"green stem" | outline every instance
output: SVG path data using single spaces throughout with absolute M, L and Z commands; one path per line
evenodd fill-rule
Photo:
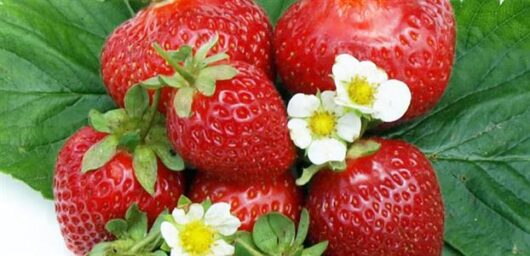
M 124 3 L 129 11 L 131 15 L 131 17 L 134 17 L 136 14 L 131 5 L 129 1 L 130 0 L 123 0 Z
M 148 245 L 154 242 L 160 242 L 159 235 L 151 235 L 153 236 L 148 236 L 143 239 L 133 246 L 129 251 L 133 253 L 136 253 L 143 248 Z
M 145 126 L 142 130 L 141 137 L 141 141 L 144 142 L 150 130 L 154 123 L 156 115 L 157 115 L 159 103 L 160 103 L 161 91 L 160 89 L 156 89 L 155 92 L 151 105 L 148 111 L 147 126 Z
M 195 82 L 195 77 L 171 57 L 159 44 L 155 43 L 153 47 L 154 47 L 158 54 L 162 56 L 175 70 L 177 72 L 192 86 Z

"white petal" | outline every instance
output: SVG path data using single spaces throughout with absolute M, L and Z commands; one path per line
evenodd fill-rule
M 241 224 L 240 220 L 234 216 L 230 212 L 230 205 L 226 203 L 216 203 L 209 208 L 205 216 L 205 223 L 224 236 L 228 236 L 234 234 L 240 226 Z
M 300 118 L 304 118 L 309 117 L 320 107 L 320 101 L 315 95 L 297 94 L 290 99 L 287 110 L 290 117 Z
M 320 98 L 321 98 L 322 106 L 326 111 L 340 115 L 343 113 L 342 108 L 335 103 L 336 93 L 333 91 L 325 91 L 321 93 Z
M 168 222 L 163 222 L 161 225 L 161 232 L 162 236 L 168 245 L 168 246 L 172 248 L 176 247 L 181 244 L 180 243 L 179 236 L 179 232 L 178 230 L 172 223 Z
M 409 107 L 411 102 L 411 92 L 407 85 L 403 82 L 396 80 L 389 80 L 379 86 L 378 90 L 375 97 L 375 102 L 373 107 L 375 111 L 374 117 L 384 122 L 393 122 L 398 120 L 405 114 Z
M 349 113 L 339 119 L 337 126 L 337 134 L 343 139 L 348 142 L 352 142 L 360 136 L 361 129 L 362 125 L 362 122 L 360 117 L 353 113 Z
M 177 224 L 183 225 L 188 223 L 189 221 L 184 210 L 182 209 L 175 208 L 172 213 L 173 218 Z
M 221 240 L 216 240 L 213 245 L 212 248 L 213 255 L 218 256 L 229 256 L 234 255 L 235 251 L 235 250 L 234 246 L 231 245 L 220 239 Z
M 290 136 L 296 146 L 302 149 L 306 149 L 310 144 L 312 140 L 310 128 L 309 130 L 308 126 L 308 122 L 302 119 L 293 119 L 288 122 L 288 127 L 290 131 Z
M 345 100 L 341 98 L 335 98 L 335 102 L 337 105 L 345 107 L 351 109 L 357 110 L 361 112 L 362 113 L 371 115 L 372 114 L 376 111 L 375 110 L 369 107 L 364 106 L 356 104 L 350 101 L 348 97 L 348 100 Z
M 173 248 L 171 251 L 171 256 L 189 256 L 189 254 L 184 251 L 184 247 L 183 249 L 180 245 L 179 247 Z
M 364 61 L 360 63 L 360 72 L 358 73 L 362 74 L 362 76 L 366 77 L 369 82 L 371 83 L 380 84 L 388 80 L 388 77 L 386 73 L 381 69 L 376 66 L 373 62 L 369 61 Z
M 346 145 L 336 139 L 324 139 L 318 140 L 313 142 L 310 146 L 308 150 L 308 156 L 311 162 L 317 165 L 320 165 L 328 162 L 335 161 L 344 161 L 346 154 Z
M 336 55 L 335 62 L 338 63 L 353 66 L 357 65 L 359 62 L 359 60 L 351 55 L 347 54 L 341 54 L 337 56 Z
M 189 210 L 187 214 L 187 217 L 189 221 L 193 221 L 202 219 L 204 216 L 204 209 L 202 205 L 200 204 L 195 203 L 190 205 Z

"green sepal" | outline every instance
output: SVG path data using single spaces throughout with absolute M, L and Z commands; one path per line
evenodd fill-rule
M 124 101 L 125 105 L 125 109 L 129 117 L 136 118 L 142 117 L 147 110 L 149 106 L 149 95 L 147 91 L 143 86 L 135 85 L 127 91 Z
M 381 144 L 375 141 L 371 140 L 360 140 L 353 144 L 350 148 L 347 153 L 347 158 L 350 159 L 354 159 L 375 154 L 381 148 Z
M 147 89 L 155 90 L 157 89 L 161 89 L 164 85 L 160 78 L 160 76 L 155 76 L 141 82 L 142 83 L 138 84 Z
M 200 46 L 195 55 L 194 62 L 195 65 L 199 65 L 203 63 L 206 58 L 207 55 L 211 50 L 217 43 L 219 39 L 219 34 L 216 33 L 209 41 L 201 46 Z
M 90 126 L 95 130 L 99 132 L 106 133 L 111 133 L 112 131 L 111 127 L 106 118 L 104 114 L 94 109 L 91 109 L 89 113 L 89 118 L 88 118 Z
M 178 50 L 172 51 L 168 51 L 169 55 L 172 59 L 174 59 L 179 62 L 183 62 L 192 56 L 193 50 L 193 49 L 191 46 L 187 45 L 182 45 Z
M 97 143 L 92 146 L 84 155 L 82 161 L 82 166 L 81 170 L 83 174 L 84 173 L 101 168 L 103 166 L 108 162 L 113 159 L 117 151 L 119 140 L 115 135 L 109 135 Z
M 153 149 L 157 156 L 168 169 L 174 171 L 181 171 L 185 169 L 185 165 L 184 161 L 180 155 L 174 151 L 170 144 L 157 144 L 152 146 Z
M 205 212 L 211 207 L 213 203 L 210 198 L 206 198 L 206 200 L 204 200 L 201 204 Z
M 256 246 L 265 253 L 275 255 L 285 251 L 292 245 L 295 237 L 295 226 L 292 220 L 282 214 L 276 213 L 270 213 L 258 219 L 253 228 L 253 239 Z
M 147 215 L 139 210 L 138 205 L 134 204 L 127 210 L 125 220 L 128 225 L 127 232 L 132 239 L 137 241 L 142 239 L 146 235 L 147 231 L 148 225 Z
M 302 246 L 307 236 L 309 227 L 309 214 L 306 208 L 302 209 L 298 226 L 296 237 L 294 243 L 295 245 L 299 245 Z
M 127 232 L 128 228 L 128 226 L 127 221 L 126 221 L 122 219 L 113 219 L 108 222 L 105 227 L 106 230 L 117 238 L 120 239 L 128 238 Z
M 325 165 L 312 165 L 307 168 L 303 169 L 302 176 L 296 180 L 296 184 L 299 186 L 303 186 L 307 184 L 312 178 L 315 175 L 322 169 L 327 166 Z
M 212 56 L 206 58 L 203 62 L 207 65 L 213 64 L 220 61 L 224 60 L 229 59 L 229 55 L 224 52 L 223 52 L 216 54 Z
M 303 250 L 301 255 L 304 256 L 318 256 L 323 255 L 323 254 L 326 250 L 329 244 L 329 242 L 328 241 L 324 241 L 317 244 Z
M 201 70 L 199 77 L 204 76 L 209 77 L 214 80 L 228 80 L 232 79 L 239 73 L 237 69 L 229 65 L 216 65 L 218 66 L 213 66 L 207 67 Z
M 211 77 L 206 75 L 202 75 L 202 72 L 195 81 L 195 85 L 198 91 L 202 94 L 208 97 L 210 97 L 214 95 L 216 87 L 216 80 Z
M 327 164 L 329 168 L 333 171 L 337 172 L 341 172 L 345 171 L 347 167 L 347 163 L 345 161 L 337 162 L 339 161 L 334 161 L 332 162 L 328 162 Z
M 155 195 L 155 188 L 157 177 L 157 173 L 158 165 L 156 155 L 150 147 L 142 145 L 136 147 L 133 158 L 133 166 L 136 178 L 143 188 L 151 195 Z
M 120 137 L 119 145 L 125 147 L 130 151 L 133 152 L 136 147 L 140 144 L 141 144 L 141 136 L 140 133 L 142 132 L 138 129 L 139 130 L 128 131 L 122 134 Z
M 187 197 L 183 195 L 179 198 L 179 199 L 177 203 L 177 208 L 185 208 L 192 204 L 193 202 Z
M 254 243 L 251 232 L 242 231 L 238 231 L 236 236 L 235 245 L 235 254 L 233 255 L 242 256 L 265 256 L 256 246 Z
M 177 115 L 182 118 L 186 118 L 191 116 L 193 99 L 195 94 L 195 89 L 191 87 L 185 87 L 178 90 L 174 98 L 174 102 L 173 102 Z

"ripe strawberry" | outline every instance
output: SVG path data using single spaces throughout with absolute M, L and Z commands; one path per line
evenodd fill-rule
M 262 69 L 272 77 L 272 28 L 264 11 L 251 0 L 167 0 L 160 3 L 153 3 L 134 17 L 117 28 L 107 40 L 101 56 L 102 77 L 109 93 L 120 107 L 124 105 L 123 99 L 128 88 L 137 83 L 159 74 L 169 75 L 174 72 L 152 48 L 153 43 L 158 43 L 167 49 L 177 49 L 184 45 L 199 46 L 208 41 L 211 36 L 218 32 L 220 39 L 220 45 L 214 49 L 214 52 L 226 51 L 232 59 L 251 63 Z M 165 107 L 170 99 L 171 90 L 165 89 L 162 94 L 160 111 L 165 112 Z
M 124 216 L 131 203 L 138 203 L 140 208 L 148 214 L 150 220 L 152 221 L 166 208 L 173 208 L 183 192 L 183 176 L 179 173 L 172 173 L 162 164 L 158 163 L 158 178 L 154 196 L 146 192 L 135 178 L 133 168 L 133 158 L 131 154 L 125 151 L 121 151 L 110 161 L 104 166 L 95 171 L 85 174 L 81 173 L 81 164 L 83 157 L 89 148 L 104 138 L 106 134 L 98 132 L 89 127 L 85 127 L 80 130 L 69 139 L 59 154 L 54 177 L 54 194 L 57 217 L 68 248 L 78 255 L 84 255 L 97 243 L 112 238 L 105 230 L 105 225 L 109 220 Z
M 413 95 L 411 106 L 402 120 L 408 120 L 422 115 L 434 107 L 444 92 L 451 74 L 455 50 L 455 22 L 450 0 L 421 0 L 403 1 L 399 0 L 377 1 L 353 0 L 302 0 L 293 5 L 278 22 L 274 38 L 275 56 L 279 74 L 289 91 L 308 93 L 336 89 L 330 76 L 335 57 L 340 54 L 350 54 L 362 61 L 370 60 L 386 71 L 391 79 L 401 80 L 409 86 Z
M 203 173 L 198 174 L 193 183 L 189 194 L 192 201 L 197 202 L 201 202 L 209 198 L 214 203 L 225 202 L 230 204 L 232 213 L 239 218 L 242 224 L 239 230 L 251 231 L 256 220 L 261 216 L 270 212 L 279 212 L 296 221 L 299 217 L 302 205 L 302 195 L 301 191 L 296 185 L 292 176 L 287 174 L 269 179 L 265 179 L 241 182 L 236 182 L 225 180 L 221 180 Z
M 247 180 L 253 178 L 274 177 L 286 172 L 294 161 L 296 154 L 287 126 L 287 113 L 283 102 L 272 81 L 259 69 L 252 65 L 237 61 L 227 62 L 224 52 L 207 58 L 209 50 L 215 47 L 218 37 L 214 36 L 208 43 L 200 47 L 195 54 L 191 53 L 190 47 L 183 47 L 177 51 L 166 51 L 156 44 L 155 50 L 177 71 L 171 76 L 159 75 L 141 83 L 151 88 L 158 88 L 169 86 L 177 89 L 167 113 L 167 128 L 170 141 L 186 162 L 200 170 L 227 179 Z
M 329 240 L 329 247 L 325 255 L 352 256 L 370 255 L 421 256 L 440 256 L 443 244 L 444 211 L 439 186 L 433 168 L 426 157 L 416 148 L 402 141 L 377 139 L 382 146 L 375 154 L 347 161 L 347 169 L 341 173 L 322 171 L 316 175 L 310 188 L 307 206 L 311 215 L 310 240 L 315 241 Z
M 149 100 L 148 92 L 139 86 L 131 88 L 125 99 L 126 108 L 113 110 L 103 114 L 93 110 L 90 115 L 91 127 L 83 127 L 69 139 L 59 153 L 55 169 L 53 189 L 57 216 L 67 247 L 77 255 L 85 255 L 96 243 L 112 239 L 111 235 L 104 228 L 109 220 L 123 217 L 130 206 L 135 203 L 148 215 L 151 224 L 164 209 L 174 207 L 183 192 L 184 177 L 179 173 L 173 173 L 169 170 L 182 170 L 184 166 L 181 157 L 173 153 L 164 127 L 164 120 L 156 110 L 160 95 L 159 91 L 156 92 L 152 106 L 148 110 Z

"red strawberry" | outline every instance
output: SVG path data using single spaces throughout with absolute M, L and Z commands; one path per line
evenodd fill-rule
M 341 173 L 321 171 L 315 177 L 310 188 L 307 206 L 311 215 L 310 240 L 315 241 L 329 240 L 329 246 L 326 255 L 351 256 L 393 255 L 398 256 L 440 256 L 443 244 L 444 209 L 437 179 L 429 160 L 416 148 L 402 141 L 377 139 L 382 146 L 375 154 L 347 161 L 347 170 Z
M 226 51 L 230 55 L 231 59 L 248 62 L 264 70 L 272 78 L 272 28 L 264 11 L 251 0 L 167 0 L 160 3 L 154 3 L 138 13 L 135 17 L 118 27 L 108 39 L 104 47 L 101 57 L 102 77 L 109 93 L 120 107 L 124 105 L 123 99 L 128 88 L 137 83 L 159 74 L 169 75 L 174 72 L 153 49 L 152 44 L 158 43 L 167 49 L 177 49 L 184 45 L 199 46 L 209 40 L 212 35 L 219 33 L 219 46 L 215 48 L 214 52 Z M 165 89 L 162 95 L 161 111 L 165 112 L 165 107 L 170 98 L 170 90 Z
M 409 85 L 413 96 L 411 106 L 402 120 L 408 120 L 422 115 L 435 106 L 444 92 L 451 74 L 455 50 L 455 22 L 450 0 L 417 0 L 405 1 L 399 0 L 377 1 L 353 0 L 302 0 L 293 5 L 278 22 L 275 34 L 275 56 L 280 76 L 290 92 L 316 93 L 317 91 L 334 90 L 335 86 L 330 76 L 335 57 L 340 54 L 350 54 L 362 61 L 370 60 L 386 71 L 391 79 L 401 80 Z
M 147 213 L 151 222 L 166 208 L 173 208 L 183 192 L 183 176 L 179 173 L 172 173 L 162 164 L 158 163 L 158 178 L 153 196 L 146 192 L 135 177 L 133 169 L 133 158 L 131 154 L 122 150 L 117 153 L 114 158 L 102 167 L 92 172 L 83 174 L 80 169 L 83 157 L 89 148 L 103 139 L 107 134 L 98 132 L 86 126 L 80 130 L 67 141 L 58 156 L 54 178 L 54 194 L 57 217 L 68 248 L 77 255 L 84 255 L 98 242 L 111 239 L 110 235 L 105 230 L 105 224 L 110 220 L 116 218 L 122 218 L 129 207 L 133 203 L 138 203 L 140 208 Z
M 221 180 L 200 172 L 195 179 L 191 187 L 190 195 L 190 199 L 195 202 L 201 202 L 209 198 L 214 203 L 225 202 L 230 204 L 232 213 L 240 219 L 242 224 L 239 230 L 251 231 L 256 220 L 261 216 L 270 212 L 279 212 L 294 220 L 298 219 L 302 205 L 302 195 L 301 191 L 296 185 L 293 178 L 289 173 L 275 178 L 241 182 L 237 182 Z
M 231 62 L 230 64 L 238 73 L 234 78 L 215 82 L 215 91 L 210 97 L 197 92 L 194 96 L 185 96 L 183 100 L 193 98 L 190 117 L 181 117 L 173 107 L 168 108 L 167 127 L 170 141 L 186 162 L 200 170 L 226 179 L 247 180 L 253 178 L 274 177 L 286 172 L 294 161 L 296 153 L 293 143 L 290 139 L 287 124 L 287 116 L 284 104 L 274 85 L 262 71 L 249 64 L 241 62 Z M 176 96 L 184 89 L 180 89 Z M 177 97 L 173 102 L 178 102 Z

